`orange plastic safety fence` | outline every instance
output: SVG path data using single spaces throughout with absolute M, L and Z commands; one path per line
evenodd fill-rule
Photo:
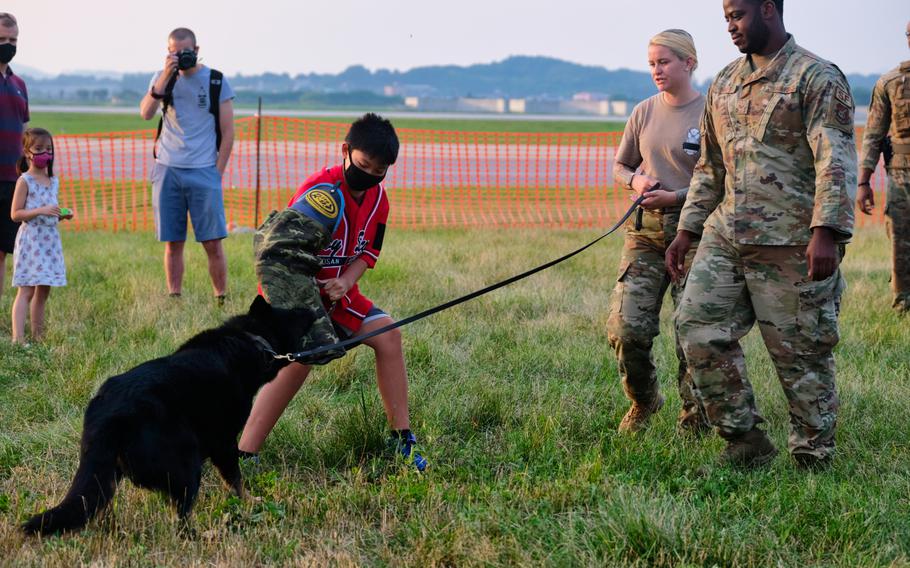
M 605 227 L 629 206 L 629 193 L 615 185 L 612 174 L 613 161 L 622 133 L 517 133 L 438 131 L 400 128 L 401 151 L 385 182 L 391 201 L 390 225 L 401 227 Z M 295 190 L 310 174 L 340 161 L 340 146 L 347 129 L 345 123 L 278 117 L 237 119 L 233 154 L 223 178 L 224 198 L 229 226 L 252 227 L 273 209 L 282 208 Z M 154 227 L 149 176 L 154 162 L 152 154 L 154 130 L 57 136 L 55 169 L 61 180 L 60 205 L 73 208 L 78 214 L 68 226 L 76 229 L 149 230 Z M 857 215 L 858 226 L 882 222 L 880 205 L 873 216 Z M 878 194 L 884 189 L 884 176 L 880 167 L 873 183 Z M 257 184 L 260 192 L 259 211 L 255 209 Z

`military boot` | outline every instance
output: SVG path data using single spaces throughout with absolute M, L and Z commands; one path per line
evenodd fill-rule
M 651 416 L 660 410 L 664 403 L 664 397 L 658 393 L 654 399 L 648 404 L 644 404 L 634 401 L 627 412 L 622 419 L 618 427 L 619 433 L 630 433 L 639 431 L 646 426 Z
M 700 437 L 706 435 L 711 431 L 711 427 L 705 415 L 697 406 L 694 408 L 687 408 L 685 405 L 680 411 L 677 420 L 677 430 L 679 434 L 695 437 Z
M 756 427 L 747 432 L 733 435 L 721 435 L 727 440 L 727 445 L 721 455 L 721 461 L 735 467 L 747 469 L 758 468 L 771 462 L 778 452 L 771 441 L 763 431 Z
M 803 453 L 794 453 L 792 456 L 797 466 L 802 469 L 810 471 L 819 472 L 828 469 L 831 464 L 831 456 L 820 457 L 813 454 Z

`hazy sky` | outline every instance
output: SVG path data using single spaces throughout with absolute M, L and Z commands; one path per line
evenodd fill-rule
M 663 29 L 680 26 L 694 35 L 700 59 L 699 79 L 710 77 L 738 54 L 728 38 L 722 16 L 722 0 L 459 0 L 444 2 L 436 0 L 167 0 L 6 0 L 1 9 L 14 13 L 20 21 L 19 53 L 14 62 L 52 73 L 77 70 L 150 71 L 162 66 L 168 31 L 182 25 L 195 30 L 205 63 L 231 74 L 273 72 L 338 72 L 352 64 L 403 70 L 437 63 L 463 65 L 500 60 L 510 55 L 544 55 L 607 68 L 646 69 L 646 44 L 650 36 Z M 910 0 L 785 0 L 785 24 L 801 45 L 838 64 L 845 72 L 881 73 L 910 58 L 904 30 L 910 15 Z

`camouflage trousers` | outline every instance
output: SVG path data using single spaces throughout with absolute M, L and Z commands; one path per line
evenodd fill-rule
M 710 422 L 724 438 L 748 431 L 763 420 L 757 410 L 752 387 L 747 377 L 745 361 L 740 341 L 757 321 L 789 404 L 790 430 L 788 446 L 791 452 L 826 457 L 834 452 L 838 399 L 835 386 L 835 366 L 832 350 L 838 341 L 838 304 L 844 285 L 840 270 L 824 281 L 807 281 L 806 246 L 754 246 L 734 244 L 709 228 L 704 234 L 687 279 L 677 315 L 677 323 L 680 340 Z
M 665 268 L 664 257 L 666 249 L 675 237 L 680 212 L 664 213 L 646 211 L 642 218 L 642 228 L 636 230 L 630 219 L 626 226 L 625 240 L 617 282 L 611 296 L 611 305 L 607 328 L 609 342 L 617 357 L 622 384 L 625 394 L 631 401 L 646 405 L 652 402 L 658 395 L 658 381 L 652 350 L 653 342 L 660 330 L 660 314 L 664 297 L 668 288 L 675 308 L 683 288 L 671 282 Z M 676 350 L 678 360 L 677 383 L 682 405 L 680 420 L 704 420 L 704 414 L 693 388 L 685 357 L 677 337 Z M 687 266 L 691 262 L 695 250 L 694 246 L 687 259 Z
M 886 198 L 885 212 L 887 229 L 892 248 L 891 288 L 893 293 L 893 307 L 901 311 L 910 311 L 910 169 L 902 169 L 889 170 L 888 179 L 889 183 Z
M 323 305 L 315 278 L 320 269 L 317 253 L 327 245 L 330 237 L 327 230 L 320 223 L 293 209 L 286 209 L 279 212 L 274 210 L 254 234 L 255 271 L 261 285 L 265 299 L 272 305 L 283 308 L 309 308 L 315 312 L 316 317 L 310 330 L 302 339 L 300 347 L 301 351 L 339 342 L 332 323 Z M 340 353 L 330 352 L 319 359 L 302 363 L 325 363 L 344 354 L 342 349 Z

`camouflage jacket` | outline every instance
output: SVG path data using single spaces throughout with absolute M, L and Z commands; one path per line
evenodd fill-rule
M 867 123 L 864 132 L 860 167 L 874 171 L 878 163 L 879 157 L 883 150 L 885 137 L 890 135 L 892 144 L 910 145 L 910 61 L 906 61 L 898 67 L 882 76 L 876 83 L 872 95 Z M 895 154 L 888 168 L 910 168 L 910 153 L 901 152 Z
M 750 56 L 736 60 L 721 71 L 709 89 L 702 125 L 701 157 L 695 168 L 678 228 L 700 235 L 704 227 L 710 227 L 737 243 L 759 245 L 800 245 L 809 243 L 812 227 L 825 226 L 837 231 L 839 241 L 845 241 L 852 235 L 856 176 L 856 148 L 854 138 L 854 105 L 846 79 L 837 67 L 798 46 L 792 36 L 765 68 L 754 71 Z

